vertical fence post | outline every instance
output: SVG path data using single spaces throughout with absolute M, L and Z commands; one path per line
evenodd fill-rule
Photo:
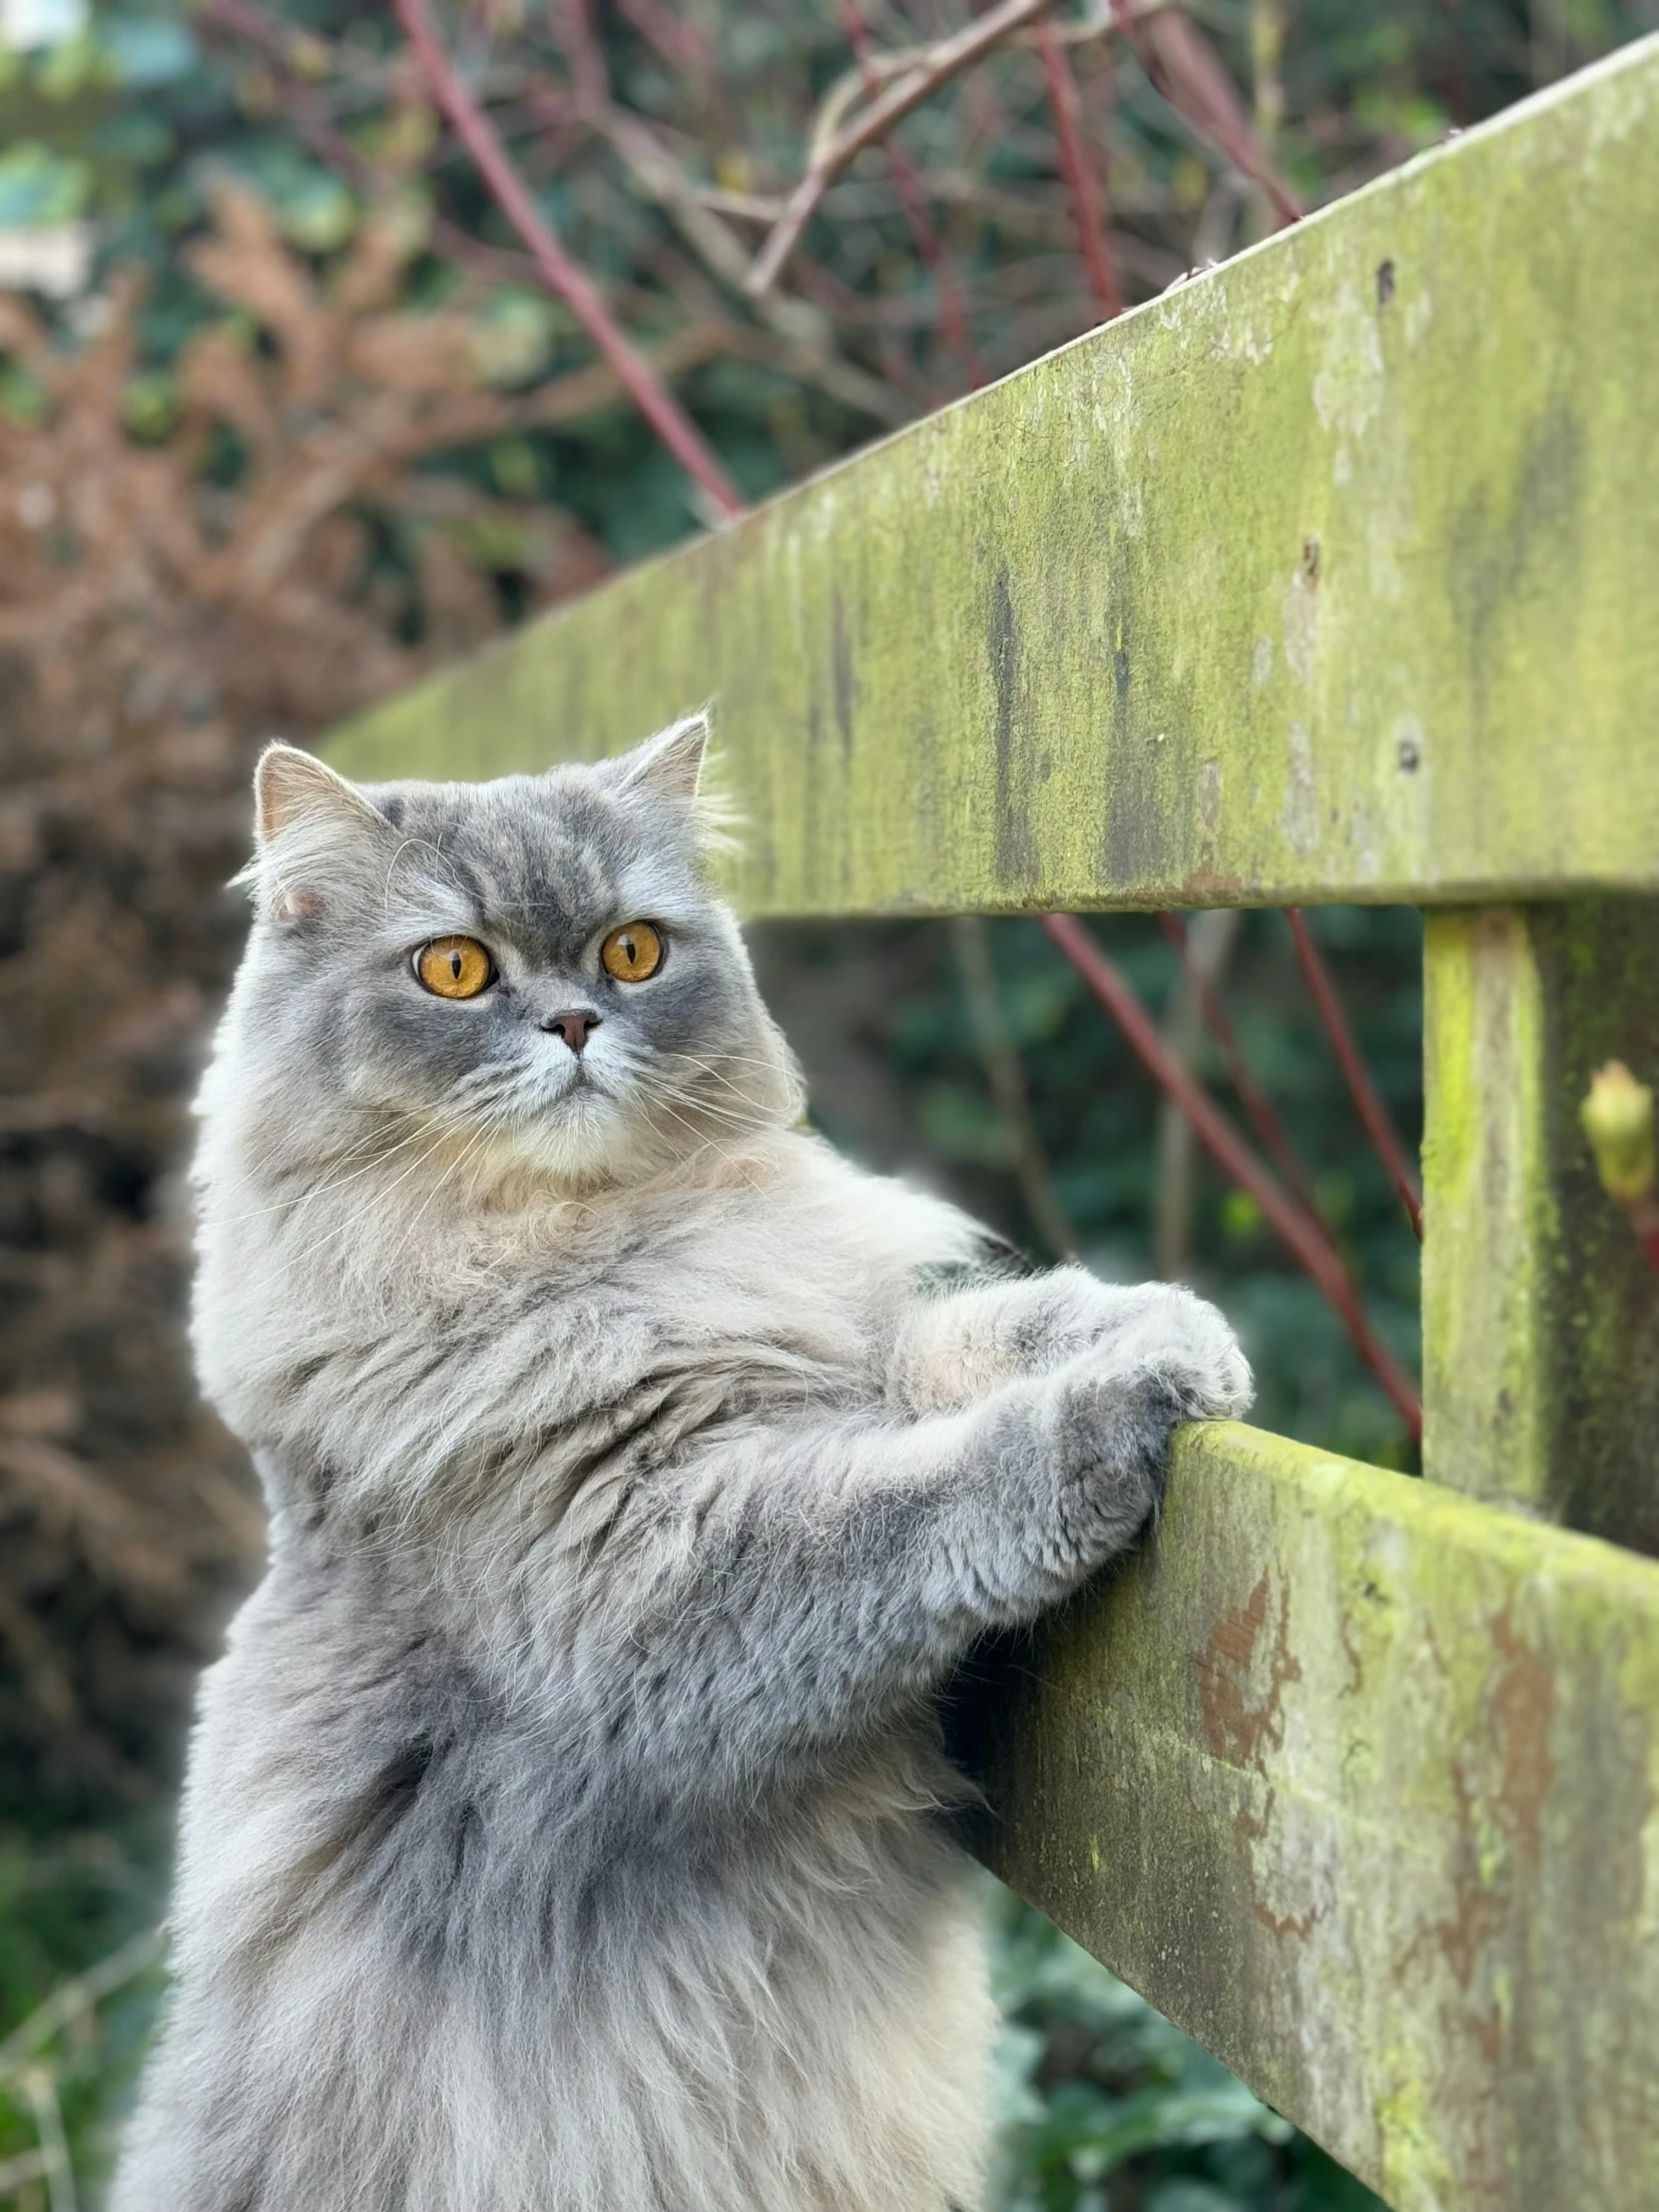
M 1659 1282 L 1619 1208 L 1602 1194 L 1577 1114 L 1592 1072 L 1609 1057 L 1625 1059 L 1644 1079 L 1659 1075 L 1659 899 L 1600 897 L 1431 911 L 1426 927 L 1423 1315 L 1424 1466 L 1429 1477 L 1659 1555 Z

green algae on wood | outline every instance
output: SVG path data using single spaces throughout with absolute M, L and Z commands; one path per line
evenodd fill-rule
M 1423 1316 L 1424 1468 L 1435 1480 L 1536 1511 L 1659 1555 L 1659 1281 L 1620 1208 L 1602 1191 L 1578 1110 L 1594 1069 L 1613 1056 L 1659 1073 L 1659 900 L 1629 896 L 1435 912 L 1426 929 Z
M 696 544 L 628 576 L 344 730 L 329 757 L 361 776 L 481 776 L 618 750 L 712 695 L 753 843 L 735 886 L 752 912 L 777 914 L 1480 897 L 1569 888 L 1659 886 L 1659 40 L 1648 40 Z
M 1617 2212 L 1659 2201 L 1659 1564 L 1436 1487 L 1345 1461 L 1236 1425 L 1187 1430 L 1180 1439 L 1161 1526 L 1140 1555 L 1054 1620 L 988 1694 L 981 1721 L 996 1871 L 1387 2198 L 1399 2212 Z

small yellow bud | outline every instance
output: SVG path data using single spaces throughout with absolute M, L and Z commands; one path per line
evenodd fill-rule
M 278 88 L 271 71 L 262 64 L 254 63 L 239 70 L 234 78 L 233 91 L 238 106 L 246 116 L 256 119 L 272 114 L 278 105 Z
M 325 81 L 332 73 L 332 57 L 327 43 L 313 34 L 298 30 L 289 41 L 284 57 L 290 70 L 302 80 L 315 83 Z
M 1600 1182 L 1609 1196 L 1625 1204 L 1651 1193 L 1655 1179 L 1655 1145 L 1652 1089 L 1638 1082 L 1622 1061 L 1608 1062 L 1592 1079 L 1590 1090 L 1580 1108 L 1580 1121 L 1595 1155 Z

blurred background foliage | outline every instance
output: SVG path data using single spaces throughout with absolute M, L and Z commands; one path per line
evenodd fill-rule
M 153 1941 L 192 1678 L 258 1563 L 261 1517 L 240 1451 L 193 1397 L 186 1345 L 185 1101 L 240 941 L 242 911 L 220 888 L 243 857 L 249 765 L 272 732 L 300 737 L 711 519 L 521 250 L 437 119 L 386 6 L 352 1 L 0 0 L 0 2202 L 53 2212 L 97 2196 L 117 2112 L 161 1986 Z M 757 299 L 743 281 L 822 125 L 871 73 L 971 20 L 971 0 L 471 0 L 439 27 L 549 219 L 752 499 L 1093 326 L 1105 311 L 1083 264 L 1039 52 L 1013 40 L 923 105 L 829 192 L 777 285 Z M 1411 1447 L 1321 1298 L 1272 1240 L 1251 1197 L 1213 1172 L 1034 922 L 765 931 L 762 979 L 808 1063 L 820 1125 L 855 1155 L 948 1189 L 1041 1257 L 1073 1248 L 1109 1275 L 1182 1274 L 1225 1300 L 1256 1359 L 1266 1425 L 1405 1468 Z M 1255 157 L 1249 177 L 1192 121 L 1196 80 L 1141 67 L 1100 0 L 1058 11 L 1113 287 L 1132 305 L 1271 229 L 1270 168 L 1315 207 L 1659 23 L 1653 0 L 1190 0 L 1181 12 Z M 1010 2212 L 1299 2212 L 1375 2201 L 1130 1992 L 1001 1894 L 993 1900 Z M 1202 916 L 1192 937 L 1297 1145 L 1379 1330 L 1415 1359 L 1416 1248 L 1311 1014 L 1280 915 Z M 1376 1077 L 1409 1141 L 1420 1120 L 1417 916 L 1335 909 L 1313 917 Z M 1223 1074 L 1156 922 L 1118 915 L 1096 925 L 1183 1058 L 1219 1086 Z

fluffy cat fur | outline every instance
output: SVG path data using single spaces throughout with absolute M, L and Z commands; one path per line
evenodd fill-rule
M 801 1092 L 730 915 L 704 883 L 697 720 L 616 763 L 474 786 L 350 787 L 304 754 L 275 747 L 258 774 L 255 928 L 200 1096 L 198 1361 L 206 1391 L 254 1452 L 271 1506 L 270 1567 L 202 1686 L 172 1923 L 174 1988 L 113 2197 L 121 2212 L 978 2212 L 986 2186 L 987 1989 L 972 1895 L 940 1811 L 958 1798 L 929 1700 L 977 1637 L 1036 1616 L 1132 1539 L 1152 1507 L 1173 1422 L 1243 1409 L 1249 1374 L 1221 1317 L 1179 1288 L 1111 1289 L 1073 1268 L 1018 1281 L 987 1271 L 985 1235 L 951 1207 L 857 1171 L 798 1127 Z M 411 955 L 446 932 L 488 945 L 499 980 L 464 1003 L 425 992 Z M 650 981 L 613 982 L 597 961 L 607 931 L 645 916 L 668 953 Z M 580 1054 L 548 1022 L 574 1007 L 599 1019 Z

